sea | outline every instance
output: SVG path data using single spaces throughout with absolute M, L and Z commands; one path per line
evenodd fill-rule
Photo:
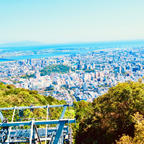
M 36 59 L 52 57 L 62 56 L 80 54 L 86 54 L 90 52 L 103 50 L 120 49 L 131 49 L 144 48 L 144 40 L 136 40 L 132 41 L 121 41 L 103 42 L 98 42 L 80 43 L 64 44 L 46 45 L 34 45 L 30 46 L 26 45 L 26 46 L 21 45 L 17 45 L 13 46 L 13 45 L 4 46 L 0 46 L 0 62 L 9 61 L 21 60 L 30 59 Z

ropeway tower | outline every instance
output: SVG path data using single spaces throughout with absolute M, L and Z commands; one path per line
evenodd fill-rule
M 47 105 L 45 106 L 32 106 L 20 107 L 0 108 L 0 117 L 1 121 L 0 126 L 0 144 L 16 144 L 20 143 L 39 144 L 62 144 L 66 143 L 67 144 L 71 144 L 72 142 L 72 130 L 69 124 L 74 123 L 75 123 L 75 119 L 63 119 L 67 108 L 73 105 Z M 33 118 L 28 121 L 23 120 L 22 117 L 24 117 L 24 112 L 25 110 L 29 110 L 33 111 L 36 109 L 45 109 L 46 111 L 46 119 L 44 120 L 36 120 Z M 52 108 L 59 108 L 57 107 L 62 107 L 63 109 L 59 118 L 60 119 L 54 120 L 50 120 L 49 117 L 49 110 Z M 10 123 L 3 115 L 3 113 L 9 111 L 13 111 L 12 113 L 12 117 Z M 20 117 L 22 121 L 17 121 L 15 117 Z

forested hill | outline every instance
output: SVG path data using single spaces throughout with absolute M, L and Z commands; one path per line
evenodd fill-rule
M 49 105 L 66 104 L 66 102 L 64 101 L 59 101 L 54 98 L 50 96 L 47 97 L 39 94 L 38 93 L 37 91 L 20 88 L 16 88 L 16 87 L 12 85 L 8 85 L 1 83 L 0 84 L 0 107 L 6 107 L 23 106 L 28 106 L 35 105 L 33 106 Z M 34 115 L 32 112 L 26 111 L 25 112 L 25 116 L 30 117 L 46 117 L 46 110 L 42 109 L 38 109 L 34 111 Z M 50 111 L 51 117 L 51 119 L 54 119 L 59 117 L 61 112 L 61 108 L 58 108 L 54 110 L 53 109 Z M 7 117 L 11 119 L 12 113 L 12 111 L 7 112 L 9 113 L 5 113 L 5 117 Z
M 57 100 L 54 98 L 50 96 L 47 97 L 39 94 L 38 93 L 37 91 L 25 89 L 23 88 L 16 88 L 16 87 L 12 85 L 8 85 L 1 83 L 0 84 L 0 107 L 5 107 L 20 106 L 35 105 L 39 105 L 56 104 L 65 104 L 65 101 L 61 101 Z
M 120 144 L 144 144 L 144 117 L 143 119 L 144 113 L 144 85 L 140 82 L 127 82 L 125 83 L 120 83 L 116 86 L 109 89 L 107 93 L 95 99 L 92 103 L 83 101 L 78 102 L 74 102 L 74 110 L 72 110 L 73 114 L 77 121 L 75 125 L 73 125 L 74 138 L 76 144 L 111 144 L 115 143 Z M 20 88 L 16 88 L 11 85 L 7 85 L 0 83 L 0 107 L 22 106 L 27 105 L 33 105 L 62 104 L 66 103 L 63 101 L 59 101 L 51 97 L 47 97 L 40 95 L 35 91 L 32 91 Z M 51 119 L 58 118 L 58 114 L 61 112 L 61 108 L 56 111 L 51 111 Z M 35 111 L 35 115 L 40 117 L 44 117 L 46 115 L 45 110 L 41 110 Z M 8 114 L 6 116 L 12 115 L 12 111 Z M 31 113 L 30 116 L 34 116 Z
M 41 76 L 49 75 L 53 72 L 54 73 L 66 73 L 70 71 L 68 70 L 72 69 L 70 67 L 66 65 L 60 64 L 57 65 L 53 64 L 54 65 L 50 65 L 41 70 Z
M 119 144 L 144 144 L 144 117 L 143 119 L 144 113 L 144 84 L 143 84 L 139 82 L 129 82 L 125 83 L 120 83 L 116 86 L 109 89 L 109 91 L 105 94 L 97 98 L 92 102 L 94 103 L 89 103 L 83 102 L 75 103 L 76 109 L 76 116 L 79 122 L 79 125 L 77 125 L 76 139 L 76 143 L 79 144 L 112 144 L 117 142 Z M 120 137 L 122 139 L 119 141 Z

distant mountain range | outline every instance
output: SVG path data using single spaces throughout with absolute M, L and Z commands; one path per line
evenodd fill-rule
M 24 49 L 25 47 L 25 50 L 29 49 L 33 49 L 33 48 L 38 50 L 39 46 L 40 47 L 43 49 L 52 48 L 56 49 L 54 48 L 63 48 L 61 49 L 70 48 L 102 48 L 100 49 L 107 48 L 117 48 L 121 47 L 119 48 L 130 47 L 135 47 L 139 46 L 140 47 L 144 47 L 144 40 L 131 40 L 127 41 L 109 41 L 93 42 L 85 42 L 79 43 L 81 42 L 77 43 L 62 43 L 52 44 L 44 43 L 33 41 L 22 41 L 18 42 L 4 43 L 0 43 L 0 50 L 4 48 L 8 48 L 11 49 L 15 48 L 15 50 L 19 50 L 18 49 L 23 47 Z
M 16 42 L 4 43 L 0 43 L 0 47 L 17 47 L 30 46 L 34 46 L 45 45 L 47 45 L 40 42 L 30 41 L 18 41 L 20 42 Z
M 100 45 L 98 44 L 102 45 L 117 44 L 144 44 L 144 40 L 130 40 L 126 41 L 126 40 L 124 41 L 107 41 L 87 42 L 71 43 L 63 43 L 51 44 L 45 43 L 34 41 L 24 41 L 12 42 L 4 43 L 0 42 L 0 48 L 5 47 L 20 47 L 35 46 L 61 46 L 59 47 L 64 46 L 78 46 L 82 45 L 80 46 L 85 45 L 83 46 L 87 45 L 92 46 L 96 44 L 97 46 L 97 44 Z

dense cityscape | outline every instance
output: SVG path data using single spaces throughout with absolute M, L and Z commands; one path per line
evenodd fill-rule
M 93 101 L 93 99 L 107 92 L 109 88 L 115 85 L 119 82 L 123 82 L 131 80 L 132 81 L 142 81 L 144 73 L 144 57 L 143 48 L 133 49 L 119 49 L 99 50 L 91 52 L 81 55 L 80 54 L 65 56 L 54 57 L 38 59 L 32 59 L 22 60 L 7 62 L 0 62 L 0 81 L 7 84 L 13 84 L 17 87 L 20 87 L 32 90 L 37 90 L 41 94 L 48 96 L 50 95 L 54 97 L 59 100 L 64 100 L 68 103 L 72 103 L 74 101 L 84 100 L 89 101 Z
M 63 0 L 1 0 L 0 3 L 0 95 L 0 144 L 91 144 L 144 144 L 144 21 L 143 17 L 144 13 L 144 0 L 139 1 L 133 0 Z

